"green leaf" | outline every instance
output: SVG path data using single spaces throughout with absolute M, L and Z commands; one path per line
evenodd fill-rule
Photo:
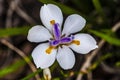
M 23 60 L 19 60 L 17 61 L 11 65 L 6 67 L 2 69 L 0 69 L 0 78 L 4 77 L 4 76 L 16 71 L 20 68 L 26 64 L 27 63 Z
M 117 38 L 106 34 L 104 33 L 93 30 L 89 30 L 89 31 L 99 37 L 100 37 L 109 43 L 117 46 L 120 46 L 120 39 Z
M 53 80 L 60 80 L 60 78 L 56 77 L 58 78 L 53 78 Z
M 118 61 L 117 63 L 116 61 L 116 65 L 115 63 L 116 67 L 120 67 L 120 61 Z
M 65 71 L 61 70 L 60 69 L 60 73 L 65 77 L 68 77 L 70 75 L 68 74 L 63 72 Z
M 90 70 L 96 69 L 100 64 L 101 62 L 107 59 L 112 57 L 112 54 L 110 53 L 106 53 L 108 54 L 103 55 L 96 61 L 91 65 Z
M 31 28 L 29 27 L 16 27 L 14 28 L 10 28 L 4 29 L 0 29 L 0 37 L 15 36 L 16 35 L 26 35 L 27 34 L 29 29 Z
M 91 10 L 92 12 L 91 1 L 92 0 L 71 0 L 71 1 L 73 5 L 71 5 L 75 7 L 84 13 L 88 14 Z
M 100 31 L 104 33 L 106 33 L 110 35 L 112 34 L 113 36 L 114 32 L 110 29 L 101 29 Z
M 34 77 L 34 76 L 42 71 L 42 69 L 38 69 L 36 72 L 32 73 L 21 79 L 22 80 L 30 80 L 30 78 Z
M 93 4 L 96 9 L 97 12 L 103 17 L 105 17 L 105 15 L 102 8 L 100 3 L 99 0 L 92 0 Z

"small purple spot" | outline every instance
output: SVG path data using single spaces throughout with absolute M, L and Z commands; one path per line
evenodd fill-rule
M 75 38 L 73 37 L 75 36 L 71 35 L 72 40 Z
M 59 40 L 53 40 L 51 41 L 50 42 L 51 47 L 52 46 L 56 46 L 59 45 Z

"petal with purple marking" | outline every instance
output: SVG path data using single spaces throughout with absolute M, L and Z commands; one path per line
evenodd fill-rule
M 55 23 L 59 23 L 60 27 L 61 27 L 63 19 L 63 16 L 60 8 L 57 6 L 53 4 L 48 4 L 46 5 L 45 3 L 45 5 L 41 7 L 40 14 L 40 16 L 41 20 L 45 27 L 47 27 L 51 32 L 52 30 L 52 23 L 51 25 L 50 21 L 55 20 Z

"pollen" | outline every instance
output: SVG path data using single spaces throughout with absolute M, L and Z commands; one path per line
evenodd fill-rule
M 50 22 L 53 26 L 55 24 L 55 20 L 51 20 Z
M 77 40 L 73 40 L 72 42 L 73 44 L 80 45 L 80 41 Z
M 54 48 L 55 47 L 51 46 L 47 48 L 46 51 L 47 54 L 50 54 Z

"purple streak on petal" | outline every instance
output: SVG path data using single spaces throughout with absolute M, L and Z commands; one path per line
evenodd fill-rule
M 74 38 L 74 36 L 72 35 L 69 37 L 63 37 L 60 41 L 61 44 L 64 44 L 71 43 Z
M 55 23 L 54 25 L 53 32 L 55 39 L 55 40 L 59 40 L 61 36 L 61 33 L 60 28 L 58 23 Z
M 50 45 L 51 46 L 55 46 L 59 45 L 59 40 L 51 40 L 53 41 L 49 41 Z
M 72 41 L 71 38 L 67 37 L 65 37 L 61 39 L 60 42 L 63 43 L 68 43 Z

